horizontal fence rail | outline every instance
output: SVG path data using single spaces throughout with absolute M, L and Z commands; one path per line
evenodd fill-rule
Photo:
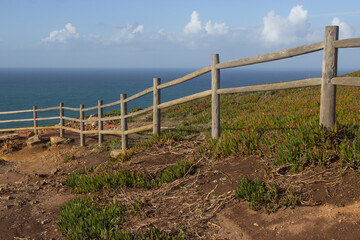
M 336 77 L 331 79 L 331 83 L 335 85 L 352 86 L 360 86 L 360 77 Z
M 283 50 L 256 56 L 240 59 L 225 62 L 217 64 L 216 68 L 220 69 L 237 67 L 249 65 L 261 63 L 272 61 L 289 58 L 314 52 L 322 50 L 324 47 L 323 41 L 322 42 L 316 43 L 311 44 Z
M 173 86 L 190 80 L 203 75 L 210 72 L 211 70 L 211 66 L 208 66 L 201 69 L 189 74 L 185 76 L 174 80 L 163 84 L 161 84 L 156 88 L 161 89 Z
M 27 127 L 4 129 L 0 129 L 0 132 L 20 131 L 33 130 L 36 135 L 38 130 L 53 129 L 59 129 L 61 138 L 64 134 L 64 130 L 74 132 L 80 134 L 80 144 L 85 146 L 85 135 L 98 135 L 100 146 L 103 140 L 103 135 L 121 135 L 122 139 L 122 149 L 128 148 L 128 135 L 146 131 L 151 131 L 155 134 L 160 134 L 161 124 L 161 110 L 170 107 L 211 96 L 212 114 L 212 137 L 217 140 L 220 136 L 220 95 L 227 94 L 281 90 L 285 89 L 321 86 L 320 124 L 328 128 L 334 124 L 335 120 L 336 85 L 351 86 L 360 86 L 360 77 L 337 77 L 337 53 L 336 49 L 343 48 L 347 48 L 360 47 L 360 38 L 338 40 L 338 26 L 327 26 L 325 29 L 325 38 L 323 42 L 314 43 L 256 56 L 227 61 L 219 63 L 219 54 L 213 54 L 211 58 L 211 65 L 200 69 L 177 79 L 161 84 L 161 78 L 153 78 L 153 86 L 148 88 L 129 97 L 125 94 L 120 94 L 120 100 L 105 104 L 100 99 L 97 106 L 85 108 L 81 103 L 80 108 L 67 107 L 62 103 L 58 106 L 39 109 L 35 106 L 29 110 L 12 111 L 0 112 L 0 115 L 5 115 L 27 113 L 33 113 L 33 118 L 5 120 L 1 120 L 0 123 L 29 122 L 33 122 L 34 127 Z M 230 88 L 220 88 L 220 70 L 222 69 L 238 67 L 289 58 L 314 52 L 322 50 L 324 51 L 322 78 L 310 78 L 286 82 L 271 83 Z M 186 82 L 210 72 L 211 72 L 211 89 L 166 102 L 161 102 L 161 89 L 171 87 Z M 127 103 L 151 93 L 153 94 L 153 102 L 151 106 L 135 112 L 127 113 Z M 153 115 L 153 123 L 145 126 L 128 129 L 127 119 L 151 112 Z M 103 117 L 103 109 L 109 107 L 118 106 L 122 113 L 118 116 Z M 58 125 L 54 126 L 39 127 L 37 122 L 47 120 L 56 120 L 60 120 Z M 57 111 L 59 111 L 59 116 L 37 118 L 37 112 Z M 109 121 L 120 120 L 120 126 L 104 130 L 103 123 Z M 78 118 L 65 116 L 64 110 L 76 111 L 80 114 Z M 85 119 L 84 112 L 91 111 L 97 110 L 97 116 L 95 115 L 91 118 Z M 97 129 L 91 130 L 86 130 L 85 123 L 97 123 Z M 78 128 L 65 126 L 65 120 L 78 124 Z
M 350 39 L 338 40 L 334 41 L 333 46 L 336 48 L 349 48 L 360 47 L 360 38 L 354 38 Z
M 40 109 L 36 109 L 36 112 L 40 112 L 49 111 L 58 110 L 61 108 L 59 107 L 50 107 L 48 108 Z
M 233 88 L 220 89 L 216 91 L 219 95 L 220 94 L 243 93 L 248 92 L 269 91 L 280 90 L 296 88 L 300 88 L 307 87 L 317 86 L 321 85 L 321 78 L 311 78 L 309 79 L 297 80 L 289 82 L 274 83 L 264 84 L 249 86 Z
M 0 112 L 0 116 L 1 115 L 16 114 L 21 113 L 33 112 L 33 110 L 21 110 L 17 111 L 14 111 Z
M 153 110 L 153 106 L 151 106 L 142 110 L 137 111 L 132 113 L 127 114 L 124 116 L 125 118 L 134 117 L 139 115 L 144 114 Z
M 209 96 L 211 96 L 211 90 L 206 90 L 208 91 L 205 91 L 191 95 L 174 100 L 160 104 L 158 106 L 159 109 L 162 109 L 177 105 L 181 104 L 198 99 L 203 98 Z
M 63 107 L 64 110 L 76 111 L 80 111 L 80 108 L 75 108 L 67 107 Z

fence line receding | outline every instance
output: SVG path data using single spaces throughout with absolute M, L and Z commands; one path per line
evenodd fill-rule
M 256 56 L 222 62 L 219 61 L 219 55 L 214 53 L 211 57 L 211 65 L 198 70 L 180 78 L 161 84 L 161 78 L 153 78 L 153 86 L 133 95 L 129 97 L 125 94 L 120 94 L 120 100 L 105 104 L 100 99 L 97 106 L 85 108 L 81 103 L 79 108 L 67 107 L 61 102 L 59 106 L 39 109 L 35 106 L 29 110 L 12 111 L 0 112 L 0 115 L 6 115 L 24 113 L 33 113 L 33 118 L 22 119 L 4 120 L 0 121 L 0 123 L 29 122 L 33 122 L 34 127 L 28 127 L 4 129 L 0 129 L 1 132 L 32 130 L 37 134 L 38 130 L 49 129 L 59 129 L 62 138 L 65 130 L 79 133 L 81 146 L 85 145 L 85 136 L 89 134 L 98 135 L 98 142 L 100 146 L 103 141 L 103 135 L 108 134 L 122 135 L 122 149 L 128 148 L 128 135 L 145 131 L 153 131 L 153 134 L 161 134 L 161 110 L 166 108 L 198 99 L 211 96 L 212 112 L 212 138 L 217 139 L 221 136 L 220 107 L 220 103 L 219 98 L 221 94 L 227 94 L 288 89 L 321 86 L 320 119 L 320 124 L 327 128 L 331 128 L 335 122 L 336 90 L 336 85 L 353 86 L 360 86 L 360 77 L 337 77 L 338 49 L 360 47 L 360 38 L 338 40 L 338 36 L 339 30 L 338 26 L 327 26 L 325 29 L 325 37 L 323 42 L 314 43 Z M 284 59 L 319 51 L 323 50 L 322 78 L 310 78 L 292 81 L 230 88 L 220 88 L 220 69 L 232 68 Z M 161 103 L 161 89 L 171 87 L 193 79 L 210 72 L 211 72 L 211 89 L 166 102 Z M 153 94 L 153 104 L 149 107 L 136 112 L 127 113 L 127 103 L 151 93 Z M 127 118 L 150 112 L 153 114 L 153 123 L 149 125 L 128 129 Z M 117 106 L 121 111 L 121 116 L 103 117 L 103 108 Z M 110 120 L 120 120 L 121 124 L 119 129 L 103 129 L 103 123 Z M 36 117 L 38 112 L 54 111 L 58 110 L 60 115 L 56 116 L 43 118 Z M 38 127 L 38 122 L 48 120 L 56 120 L 59 119 L 59 124 L 55 126 Z M 85 123 L 89 122 L 97 122 L 98 130 L 85 130 Z M 84 112 L 97 110 L 97 118 L 87 119 L 84 118 Z M 64 110 L 74 111 L 79 113 L 79 118 L 65 117 Z M 80 125 L 79 129 L 65 126 L 65 120 L 78 122 Z

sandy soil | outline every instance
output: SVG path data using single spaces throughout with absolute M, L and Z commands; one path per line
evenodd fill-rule
M 163 185 L 160 189 L 153 190 L 133 189 L 121 189 L 114 191 L 103 191 L 98 194 L 105 199 L 115 199 L 129 203 L 141 199 L 146 203 L 142 210 L 143 214 L 130 219 L 124 226 L 135 232 L 153 226 L 166 230 L 178 229 L 186 226 L 189 238 L 196 239 L 360 239 L 360 183 L 358 174 L 351 171 L 335 173 L 326 169 L 315 169 L 300 175 L 283 176 L 277 175 L 278 181 L 298 183 L 296 190 L 302 193 L 304 197 L 302 204 L 292 209 L 281 209 L 271 214 L 251 210 L 246 202 L 235 199 L 234 193 L 240 179 L 245 176 L 252 178 L 259 174 L 266 160 L 256 157 L 233 156 L 219 160 L 194 155 L 194 149 L 203 144 L 204 138 L 198 136 L 181 142 L 173 142 L 142 150 L 136 153 L 129 162 L 121 163 L 121 167 L 141 170 L 154 174 L 182 159 L 194 159 L 196 163 L 196 172 L 172 183 Z M 103 149 L 96 147 L 96 140 L 88 138 L 86 147 L 79 147 L 77 141 L 66 144 L 51 146 L 47 143 L 49 136 L 44 136 L 44 142 L 31 147 L 22 144 L 26 139 L 18 139 L 13 145 L 17 144 L 18 148 L 1 152 L 0 160 L 0 239 L 65 239 L 55 226 L 59 215 L 59 206 L 72 198 L 85 196 L 74 193 L 62 183 L 68 174 L 85 166 L 89 167 L 106 166 L 110 158 Z M 72 161 L 64 162 L 65 156 L 72 156 Z M 2 150 L 6 141 L 2 139 Z

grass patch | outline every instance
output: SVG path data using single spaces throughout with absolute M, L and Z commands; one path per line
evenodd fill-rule
M 160 174 L 156 180 L 156 184 L 157 186 L 161 186 L 162 184 L 172 182 L 176 180 L 177 179 L 181 178 L 187 174 L 193 174 L 195 171 L 194 167 L 192 162 L 188 161 L 179 161 L 173 166 L 169 167 L 161 174 Z
M 117 109 L 113 110 L 112 110 L 103 114 L 104 116 L 104 117 L 119 116 L 121 115 L 121 110 L 115 110 Z
M 140 171 L 134 171 L 124 170 L 114 171 L 107 173 L 103 173 L 97 174 L 94 170 L 84 169 L 69 175 L 69 177 L 65 180 L 65 184 L 75 190 L 75 192 L 80 193 L 95 192 L 105 188 L 115 189 L 121 187 L 135 187 L 149 189 L 159 187 L 165 183 L 171 182 L 179 178 L 183 177 L 187 173 L 191 174 L 195 171 L 191 161 L 178 161 L 175 165 L 168 168 L 161 174 L 157 177 L 150 176 L 150 175 Z
M 200 152 L 207 153 L 217 158 L 221 158 L 234 154 L 265 156 L 270 157 L 274 166 L 279 167 L 283 165 L 288 165 L 292 171 L 300 171 L 306 168 L 321 166 L 327 167 L 341 159 L 342 166 L 350 166 L 354 169 L 358 169 L 360 165 L 360 141 L 359 143 L 360 132 L 358 126 L 341 126 L 337 125 L 332 129 L 328 130 L 316 124 L 311 124 L 296 128 L 275 128 L 271 129 L 261 128 L 246 128 L 241 131 L 224 131 L 218 141 L 209 139 L 206 145 Z
M 300 202 L 300 197 L 293 193 L 291 188 L 287 189 L 286 191 L 282 191 L 276 184 L 272 184 L 266 183 L 256 178 L 252 181 L 245 177 L 240 181 L 235 194 L 237 198 L 245 199 L 249 204 L 250 208 L 254 210 L 258 210 L 263 208 L 265 212 L 274 212 L 278 209 L 282 207 L 293 207 Z
M 63 160 L 64 163 L 70 162 L 71 161 L 75 159 L 76 158 L 72 155 L 66 155 Z
M 160 240 L 177 239 L 177 240 L 184 239 L 183 233 L 167 234 L 155 228 L 148 229 L 145 233 L 134 234 L 121 227 L 129 217 L 129 211 L 126 206 L 114 201 L 111 203 L 103 204 L 98 199 L 94 198 L 81 199 L 77 198 L 69 201 L 60 207 L 60 217 L 58 223 L 58 228 L 66 238 L 71 239 L 102 239 L 135 240 L 156 239 Z

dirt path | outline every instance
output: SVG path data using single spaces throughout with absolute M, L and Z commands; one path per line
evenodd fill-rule
M 103 198 L 116 199 L 127 202 L 143 199 L 146 204 L 142 210 L 145 215 L 130 219 L 125 227 L 135 232 L 153 225 L 166 230 L 177 229 L 186 226 L 191 239 L 360 239 L 360 188 L 358 175 L 348 171 L 338 176 L 321 169 L 308 173 L 306 177 L 313 180 L 299 185 L 307 198 L 303 202 L 303 206 L 299 206 L 294 209 L 282 209 L 272 214 L 251 210 L 246 202 L 234 199 L 234 193 L 240 179 L 245 176 L 254 177 L 264 165 L 265 159 L 254 157 L 233 156 L 222 160 L 196 158 L 196 173 L 151 191 L 139 189 L 121 189 L 111 192 L 100 192 Z M 62 184 L 68 174 L 85 166 L 104 166 L 109 159 L 104 151 L 90 144 L 86 147 L 78 147 L 75 143 L 50 146 L 45 142 L 32 147 L 25 147 L 20 150 L 0 156 L 0 239 L 65 239 L 55 228 L 59 214 L 59 206 L 70 199 L 83 196 L 74 193 Z M 122 164 L 122 167 L 156 173 L 180 160 L 193 158 L 194 149 L 204 143 L 200 137 L 184 141 L 168 143 L 143 150 L 135 154 L 131 160 Z M 64 163 L 65 156 L 71 156 L 73 160 Z M 295 179 L 305 176 L 291 176 Z

